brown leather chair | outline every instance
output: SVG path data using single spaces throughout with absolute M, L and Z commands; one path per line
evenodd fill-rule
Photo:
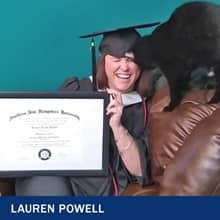
M 149 125 L 150 132 L 149 136 L 152 162 L 152 174 L 155 185 L 151 186 L 147 186 L 143 188 L 131 185 L 124 192 L 125 195 L 210 195 L 220 195 L 220 104 L 206 104 L 213 95 L 213 91 L 207 90 L 201 90 L 188 92 L 182 101 L 180 105 L 171 112 L 163 112 L 163 108 L 169 103 L 169 96 L 168 89 L 164 87 L 158 90 L 153 98 L 152 105 L 150 112 Z
M 213 91 L 207 90 L 190 91 L 182 101 L 180 105 L 172 112 L 168 112 L 152 113 L 151 120 L 151 133 L 152 163 L 152 171 L 154 179 L 160 183 L 158 195 L 216 195 L 220 194 L 220 103 L 216 104 L 205 104 L 210 100 L 213 95 Z

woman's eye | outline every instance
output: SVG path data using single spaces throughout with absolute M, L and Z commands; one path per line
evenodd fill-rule
M 114 59 L 113 62 L 120 62 L 120 59 Z
M 134 62 L 134 59 L 130 58 L 127 58 L 127 62 Z

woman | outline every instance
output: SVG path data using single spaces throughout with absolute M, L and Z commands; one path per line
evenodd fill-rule
M 142 77 L 146 77 L 142 72 L 141 68 L 135 63 L 133 55 L 130 50 L 135 41 L 141 37 L 135 29 L 126 29 L 105 34 L 100 44 L 100 48 L 101 55 L 97 67 L 97 86 L 99 90 L 103 90 L 110 94 L 111 100 L 105 112 L 109 117 L 109 124 L 111 129 L 110 148 L 110 156 L 109 177 L 102 177 L 70 178 L 71 183 L 74 195 L 116 195 L 122 193 L 123 191 L 130 182 L 137 182 L 142 185 L 150 183 L 149 160 L 147 146 L 147 130 L 146 126 L 147 120 L 147 106 L 146 97 L 141 97 L 146 94 L 149 87 L 147 82 L 143 83 Z M 70 90 L 73 88 L 79 88 L 84 89 L 91 88 L 91 81 L 87 79 L 79 81 L 80 86 L 76 86 L 77 81 L 73 78 L 66 81 L 62 87 L 65 90 Z
M 147 131 L 146 127 L 147 121 L 147 110 L 146 97 L 142 97 L 141 94 L 146 94 L 147 84 L 141 84 L 142 69 L 135 63 L 133 55 L 130 50 L 134 42 L 141 37 L 135 29 L 126 29 L 105 34 L 101 42 L 100 47 L 101 56 L 97 66 L 97 85 L 99 90 L 103 90 L 110 94 L 111 100 L 105 112 L 109 117 L 109 124 L 111 129 L 110 144 L 110 149 L 109 174 L 107 177 L 72 177 L 68 178 L 62 177 L 38 177 L 26 178 L 21 180 L 17 180 L 16 189 L 18 195 L 117 195 L 123 192 L 129 182 L 137 182 L 142 185 L 150 183 L 149 164 L 149 160 L 147 146 Z M 61 88 L 63 90 L 83 90 L 92 88 L 90 79 L 78 81 L 75 79 L 70 79 L 65 82 Z

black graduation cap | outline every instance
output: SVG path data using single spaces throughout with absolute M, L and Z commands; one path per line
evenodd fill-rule
M 103 37 L 100 43 L 99 50 L 101 54 L 108 54 L 117 57 L 121 57 L 125 56 L 126 52 L 129 52 L 136 40 L 137 40 L 141 37 L 139 33 L 135 29 L 146 28 L 151 27 L 160 24 L 160 22 L 153 22 L 155 23 L 150 23 L 146 24 L 136 25 L 125 27 L 103 31 L 90 33 L 91 34 L 81 35 L 80 38 L 91 38 L 91 45 L 90 43 L 91 49 L 92 68 L 93 80 L 93 87 L 95 91 L 96 89 L 96 54 L 94 37 L 99 35 L 103 35 Z

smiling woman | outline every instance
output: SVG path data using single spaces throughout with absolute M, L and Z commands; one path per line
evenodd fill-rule
M 140 38 L 140 34 L 132 27 L 118 29 L 100 33 L 104 35 L 101 41 L 99 49 L 101 54 L 97 66 L 97 70 L 96 81 L 97 89 L 106 92 L 111 95 L 110 101 L 106 109 L 106 113 L 109 117 L 109 125 L 111 130 L 110 145 L 109 176 L 105 177 L 85 177 L 81 178 L 71 177 L 70 180 L 74 195 L 117 195 L 121 194 L 128 184 L 136 182 L 142 185 L 151 183 L 150 173 L 149 172 L 147 137 L 147 109 L 148 103 L 145 98 L 149 95 L 148 90 L 147 83 L 140 83 L 142 80 L 142 68 L 135 63 L 134 57 L 130 50 L 135 41 Z M 69 90 L 78 88 L 82 90 L 81 84 L 85 84 L 85 79 L 80 81 L 77 87 L 73 78 L 65 81 L 61 89 Z M 91 84 L 89 77 L 86 83 Z M 153 24 L 145 24 L 144 27 L 152 25 Z

